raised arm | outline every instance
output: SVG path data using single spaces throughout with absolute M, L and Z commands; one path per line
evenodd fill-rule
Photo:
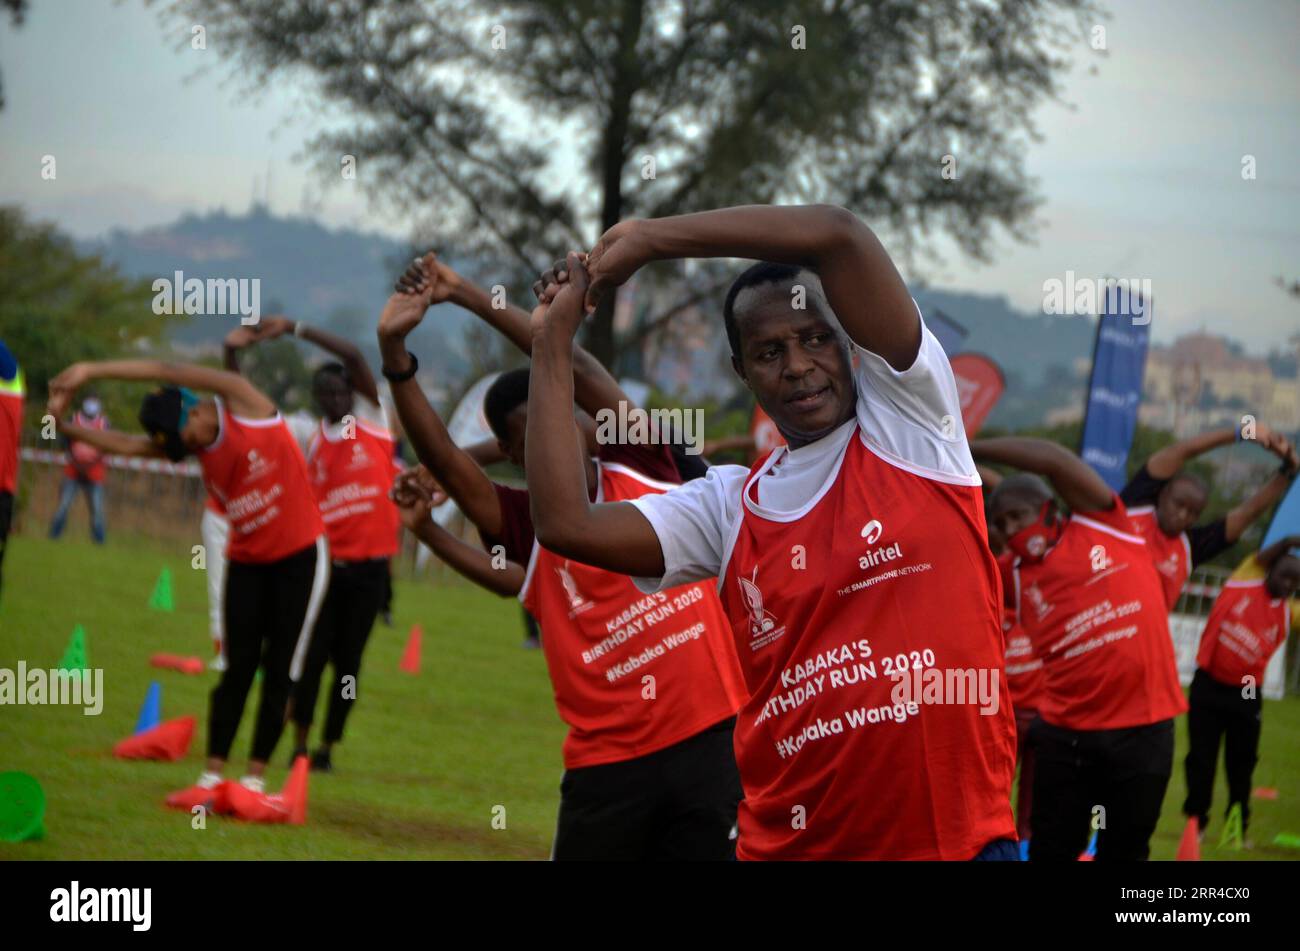
M 57 417 L 62 416 L 79 387 L 92 380 L 107 379 L 156 382 L 212 392 L 224 397 L 232 413 L 252 418 L 267 418 L 278 412 L 273 402 L 245 378 L 235 373 L 192 364 L 145 360 L 116 360 L 108 361 L 75 363 L 49 381 L 49 405 L 51 413 Z
M 829 304 L 852 341 L 882 357 L 896 370 L 906 370 L 914 362 L 920 346 L 920 322 L 911 295 L 876 235 L 850 211 L 832 205 L 806 206 L 744 206 L 659 219 L 623 221 L 605 233 L 587 258 L 592 283 L 585 302 L 590 312 L 600 296 L 627 281 L 641 266 L 659 259 L 727 257 L 748 258 L 804 266 L 818 273 Z
M 1266 574 L 1270 571 L 1275 561 L 1293 548 L 1300 547 L 1300 535 L 1292 535 L 1281 538 L 1266 548 L 1260 550 L 1255 556 L 1256 560 L 1262 567 Z
M 416 481 L 419 474 L 414 470 L 407 470 L 398 477 L 392 495 L 404 525 L 443 561 L 467 579 L 501 596 L 516 596 L 522 588 L 526 572 L 522 565 L 488 553 L 461 540 L 431 519 L 433 504 L 427 492 L 420 489 Z
M 973 440 L 970 444 L 972 455 L 977 462 L 997 463 L 1040 475 L 1048 480 L 1070 510 L 1077 512 L 1104 511 L 1113 508 L 1113 494 L 1110 488 L 1095 470 L 1072 452 L 1055 443 L 1041 439 L 1014 437 L 1001 437 Z
M 415 379 L 413 359 L 406 349 L 405 341 L 410 332 L 422 319 L 431 299 L 430 289 L 405 282 L 405 276 L 385 307 L 380 319 L 378 335 L 382 361 L 389 378 L 392 398 L 403 429 L 421 463 L 429 469 L 470 520 L 484 533 L 499 537 L 502 527 L 502 515 L 499 500 L 492 482 L 470 455 L 454 444 L 442 420 L 428 401 Z
M 102 430 L 86 428 L 70 423 L 61 423 L 58 427 L 60 434 L 70 439 L 86 443 L 106 453 L 125 456 L 165 458 L 165 453 L 146 436 L 128 434 L 114 430 Z
M 531 355 L 532 339 L 529 313 L 503 300 L 497 301 L 489 292 L 458 273 L 430 252 L 410 266 L 405 277 L 417 285 L 421 280 L 431 288 L 431 303 L 449 302 L 471 312 L 503 335 L 524 354 Z M 574 343 L 575 402 L 594 418 L 602 408 L 617 411 L 620 401 L 631 407 L 631 401 L 608 370 L 587 351 Z M 564 261 L 557 261 L 544 276 L 552 281 L 565 279 Z
M 587 275 L 576 253 L 568 255 L 569 278 L 550 305 L 540 304 L 531 317 L 533 342 L 525 452 L 532 518 L 538 542 L 556 553 L 598 567 L 633 576 L 662 577 L 665 562 L 657 534 L 643 515 L 629 502 L 591 504 L 587 495 L 584 445 L 573 416 L 573 340 L 583 316 L 583 299 L 588 288 Z
M 1229 544 L 1236 542 L 1251 524 L 1283 497 L 1291 483 L 1292 476 L 1282 472 L 1277 472 L 1262 486 L 1250 496 L 1228 512 L 1225 518 L 1225 538 Z
M 1146 462 L 1147 471 L 1154 479 L 1163 480 L 1172 478 L 1191 460 L 1218 447 L 1231 444 L 1240 439 L 1257 444 L 1285 460 L 1295 455 L 1289 440 L 1263 423 L 1256 423 L 1250 436 L 1240 435 L 1241 429 L 1219 429 L 1200 434 L 1164 447 L 1150 456 Z

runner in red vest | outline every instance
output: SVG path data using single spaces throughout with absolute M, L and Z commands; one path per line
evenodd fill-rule
M 1002 438 L 973 441 L 971 450 L 979 461 L 1013 466 L 1025 472 L 1005 478 L 989 499 L 989 517 L 1017 557 L 1013 571 L 1012 605 L 1044 668 L 1037 720 L 1029 729 L 1035 764 L 1029 859 L 1074 861 L 1088 843 L 1090 819 L 1097 834 L 1097 860 L 1145 861 L 1173 766 L 1173 718 L 1186 709 L 1178 678 L 1160 581 L 1140 536 L 1134 534 L 1124 505 L 1092 468 L 1062 446 L 1038 439 Z M 1050 488 L 1039 476 L 1045 476 L 1073 514 L 1067 517 L 1058 510 Z
M 519 597 L 541 626 L 542 644 L 560 716 L 570 728 L 564 746 L 565 769 L 553 856 L 557 859 L 724 859 L 730 857 L 739 784 L 730 743 L 731 729 L 745 693 L 720 604 L 708 585 L 690 584 L 647 597 L 628 580 L 559 555 L 536 543 L 528 492 L 493 483 L 466 452 L 456 446 L 413 378 L 418 366 L 404 342 L 432 302 L 450 300 L 467 307 L 527 352 L 530 342 L 527 313 L 516 307 L 494 307 L 490 295 L 446 269 L 431 253 L 408 269 L 380 319 L 380 345 L 397 412 L 419 458 L 477 528 L 504 572 L 514 563 L 527 566 Z M 578 476 L 597 498 L 626 499 L 663 492 L 681 479 L 668 444 L 609 443 L 581 455 Z M 485 394 L 484 413 L 506 456 L 518 465 L 524 462 L 529 370 L 503 372 Z M 591 416 L 633 406 L 614 378 L 585 351 L 579 351 L 578 405 Z M 566 416 L 576 440 L 579 426 L 571 399 Z
M 386 592 L 390 560 L 398 548 L 399 517 L 389 493 L 397 468 L 393 463 L 394 439 L 388 429 L 375 381 L 360 349 L 348 341 L 304 322 L 268 316 L 252 327 L 239 327 L 225 338 L 226 368 L 238 373 L 237 351 L 245 346 L 291 334 L 316 345 L 340 358 L 315 370 L 311 392 L 321 419 L 307 451 L 308 472 L 328 537 L 331 560 L 329 587 L 316 624 L 303 673 L 295 686 L 290 707 L 297 733 L 291 760 L 305 754 L 325 664 L 333 666 L 326 722 L 320 745 L 311 755 L 312 770 L 332 771 L 332 747 L 342 739 L 346 721 L 357 697 L 362 656 Z
M 1002 615 L 1002 626 L 1005 643 L 1006 677 L 1016 721 L 1016 751 L 1018 775 L 1015 809 L 1017 833 L 1021 841 L 1021 855 L 1026 854 L 1030 833 L 1034 768 L 1034 753 L 1028 741 L 1030 727 L 1036 718 L 1043 687 L 1043 663 L 1034 652 L 1032 642 L 1021 625 L 1010 596 L 1014 590 L 1013 577 L 1015 554 L 1007 548 L 1005 539 L 995 524 L 987 523 L 990 547 L 996 556 L 1003 584 L 1004 599 Z M 986 492 L 994 491 L 1003 480 L 1002 474 L 988 467 L 976 465 Z
M 1196 817 L 1203 835 L 1208 821 L 1220 741 L 1225 740 L 1224 760 L 1228 783 L 1228 811 L 1240 805 L 1244 838 L 1249 819 L 1253 772 L 1257 761 L 1262 722 L 1262 688 L 1268 661 L 1285 641 L 1292 626 L 1300 621 L 1300 601 L 1293 600 L 1300 587 L 1300 535 L 1281 539 L 1246 560 L 1223 587 L 1204 628 L 1197 657 L 1197 669 L 1192 682 L 1188 718 L 1189 750 L 1184 765 L 1188 794 L 1183 806 L 1184 815 Z
M 1014 768 L 1014 720 L 1004 679 L 999 574 L 985 534 L 980 483 L 963 434 L 956 384 L 947 360 L 875 235 L 850 213 L 838 208 L 749 206 L 655 220 L 622 222 L 605 234 L 587 259 L 590 284 L 580 254 L 543 276 L 533 317 L 533 371 L 527 437 L 527 472 L 539 539 L 557 555 L 634 576 L 644 591 L 716 577 L 751 697 L 738 719 L 734 742 L 745 795 L 740 812 L 738 857 L 746 859 L 1017 859 L 1009 798 Z M 751 469 L 715 465 L 703 479 L 625 504 L 586 497 L 571 417 L 573 340 L 586 309 L 650 261 L 687 257 L 765 257 L 733 283 L 723 308 L 733 365 L 787 441 Z
M 1192 569 L 1235 544 L 1247 527 L 1281 499 L 1300 465 L 1295 449 L 1286 437 L 1261 424 L 1254 424 L 1253 431 L 1225 429 L 1213 431 L 1171 445 L 1154 453 L 1121 491 L 1120 496 L 1128 510 L 1135 530 L 1147 541 L 1148 551 L 1161 576 L 1166 608 L 1172 610 Z M 1253 441 L 1282 459 L 1281 470 L 1253 494 L 1222 517 L 1204 525 L 1195 525 L 1210 497 L 1203 480 L 1182 468 L 1192 459 L 1215 448 L 1240 440 Z
M 167 805 L 189 811 L 198 806 L 222 810 L 221 778 L 259 663 L 264 674 L 247 775 L 240 782 L 254 794 L 264 794 L 263 772 L 283 729 L 291 685 L 302 673 L 312 629 L 327 586 L 329 563 L 324 530 L 311 488 L 303 455 L 273 402 L 241 375 L 205 367 L 138 359 L 74 364 L 50 381 L 49 413 L 59 418 L 77 389 L 90 381 L 106 379 L 155 381 L 165 385 L 144 398 L 139 418 L 149 437 L 63 425 L 64 434 L 115 454 L 181 460 L 192 453 L 198 460 L 208 491 L 215 496 L 230 522 L 224 613 L 226 668 L 211 695 L 206 767 L 195 785 L 168 796 Z M 201 400 L 190 388 L 210 391 L 214 396 Z
M 14 497 L 17 491 L 20 441 L 25 397 L 25 386 L 23 373 L 17 361 L 2 340 L 0 340 L 0 569 L 3 565 L 8 536 L 12 522 Z
M 69 439 L 58 505 L 49 529 L 49 538 L 56 539 L 62 535 L 68 513 L 79 489 L 85 493 L 91 522 L 92 539 L 98 544 L 105 542 L 104 495 L 104 483 L 106 470 L 102 452 L 90 444 Z M 93 396 L 85 398 L 81 409 L 74 414 L 72 421 L 77 427 L 102 431 L 108 429 L 108 420 L 103 414 L 99 399 Z

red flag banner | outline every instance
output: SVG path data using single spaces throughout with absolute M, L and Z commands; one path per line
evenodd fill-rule
M 969 439 L 974 437 L 1004 392 L 1005 382 L 1002 372 L 995 362 L 982 354 L 972 353 L 961 353 L 952 357 L 950 361 L 956 380 L 966 434 Z

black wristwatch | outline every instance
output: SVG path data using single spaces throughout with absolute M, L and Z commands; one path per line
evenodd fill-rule
M 394 372 L 385 367 L 381 366 L 381 374 L 391 383 L 400 383 L 412 379 L 418 370 L 418 361 L 414 355 L 407 351 L 407 355 L 411 364 L 407 370 L 399 372 Z

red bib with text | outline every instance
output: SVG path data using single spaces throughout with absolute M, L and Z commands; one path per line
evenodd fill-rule
M 697 582 L 646 595 L 627 577 L 566 559 L 535 544 L 520 598 L 541 626 L 543 647 L 560 716 L 570 729 L 564 744 L 564 764 L 569 769 L 631 759 L 666 748 L 734 715 L 744 700 L 744 687 L 726 620 L 711 582 Z M 619 464 L 599 463 L 599 501 L 614 502 L 672 489 L 670 484 L 653 481 Z
M 399 514 L 388 494 L 398 470 L 393 463 L 393 440 L 390 433 L 356 419 L 354 429 L 339 438 L 331 438 L 323 421 L 309 449 L 308 472 L 328 538 L 331 557 L 336 560 L 353 561 L 391 557 L 398 549 Z
M 324 532 L 301 450 L 280 413 L 266 419 L 244 419 L 229 413 L 223 401 L 217 401 L 221 429 L 215 442 L 197 455 L 205 481 L 230 523 L 227 557 L 233 562 L 262 563 L 276 561 L 311 545 Z
M 1143 539 L 1126 531 L 1132 525 L 1117 495 L 1112 510 L 1071 516 L 1057 544 L 1038 562 L 1021 561 L 1016 568 L 1018 618 L 1043 664 L 1045 678 L 1038 712 L 1048 724 L 1075 730 L 1117 729 L 1146 725 L 1172 718 L 1187 709 L 1179 684 L 1162 583 L 1153 566 Z
M 1263 580 L 1228 580 L 1214 605 L 1202 635 L 1196 664 L 1218 682 L 1235 687 L 1242 687 L 1246 677 L 1252 677 L 1257 697 L 1262 686 L 1268 661 L 1288 636 L 1291 613 L 1288 600 L 1271 598 Z
M 1156 568 L 1161 581 L 1164 600 L 1167 610 L 1173 609 L 1190 574 L 1192 563 L 1190 543 L 1185 532 L 1175 536 L 1168 536 L 1160 529 L 1154 506 L 1141 506 L 1128 509 L 1134 532 L 1143 538 L 1146 543 L 1148 555 Z
M 1015 758 L 1015 723 L 1003 669 L 999 576 L 988 545 L 980 489 L 891 464 L 866 447 L 859 432 L 851 438 L 830 482 L 807 509 L 783 522 L 756 513 L 757 482 L 784 450 L 778 448 L 745 483 L 741 524 L 719 584 L 750 694 L 736 729 L 737 760 L 745 793 L 739 812 L 739 859 L 970 859 L 992 840 L 1016 837 L 1009 801 Z

